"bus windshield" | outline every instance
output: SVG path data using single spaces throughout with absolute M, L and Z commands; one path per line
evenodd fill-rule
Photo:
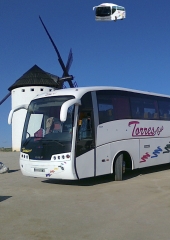
M 106 6 L 107 7 L 97 7 L 96 10 L 96 16 L 110 16 L 111 14 L 111 8 Z
M 67 101 L 74 98 L 74 96 L 59 96 L 53 97 L 49 97 L 33 100 L 30 104 L 28 109 L 25 123 L 23 133 L 21 145 L 21 152 L 25 152 L 29 155 L 29 159 L 36 160 L 50 160 L 52 155 L 57 154 L 70 152 L 71 150 L 72 132 L 74 116 L 74 104 L 68 108 L 66 121 L 63 124 L 60 120 L 60 112 L 62 104 Z

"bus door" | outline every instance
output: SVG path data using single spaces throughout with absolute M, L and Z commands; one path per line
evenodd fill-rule
M 76 173 L 79 179 L 83 178 L 92 177 L 95 175 L 95 139 L 94 122 L 94 118 L 92 100 L 91 92 L 88 92 L 82 97 L 81 102 L 81 106 L 79 106 L 78 115 L 77 127 L 77 131 L 75 149 L 75 167 Z

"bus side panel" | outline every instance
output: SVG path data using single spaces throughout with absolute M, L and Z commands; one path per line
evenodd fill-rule
M 140 168 L 145 167 L 157 165 L 161 164 L 168 163 L 170 162 L 170 138 L 151 138 L 149 139 L 140 139 L 140 157 L 139 166 Z
M 118 141 L 107 144 L 97 147 L 96 152 L 96 176 L 101 175 L 113 173 L 113 163 L 115 159 L 116 156 L 119 152 L 126 151 L 130 154 L 132 161 L 132 169 L 139 168 L 139 139 L 128 139 L 130 140 L 126 140 Z
M 125 140 L 113 142 L 110 145 L 110 153 L 112 161 L 111 170 L 111 174 L 113 171 L 113 163 L 117 154 L 120 152 L 124 151 L 128 152 L 131 158 L 132 162 L 132 169 L 140 168 L 139 167 L 139 139 L 128 139 L 130 140 Z
M 76 169 L 78 176 L 79 179 L 84 178 L 93 177 L 94 175 L 94 150 L 90 150 L 92 151 L 89 151 L 83 154 L 76 158 Z
M 107 143 L 122 140 L 132 139 L 132 134 L 133 128 L 128 126 L 130 125 L 129 124 L 130 120 L 125 119 L 123 120 L 119 120 L 111 121 L 106 123 L 100 124 L 97 128 L 97 136 L 96 145 L 98 146 L 103 145 Z
M 110 156 L 110 144 L 106 144 L 96 148 L 96 176 L 101 175 L 108 174 L 110 173 L 111 163 L 112 162 Z

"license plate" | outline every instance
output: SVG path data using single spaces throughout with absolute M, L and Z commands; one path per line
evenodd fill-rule
M 45 169 L 41 168 L 34 168 L 34 172 L 45 172 Z

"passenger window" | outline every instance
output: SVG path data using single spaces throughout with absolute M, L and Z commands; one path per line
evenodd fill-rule
M 115 96 L 112 101 L 113 101 L 113 105 L 115 110 L 115 120 L 122 119 L 127 119 L 131 118 L 130 112 L 129 99 L 127 97 L 123 96 Z
M 130 100 L 131 104 L 132 118 L 137 119 L 159 119 L 159 114 L 158 107 L 156 99 L 152 98 L 147 98 L 144 96 L 140 98 L 138 97 L 131 97 Z
M 92 139 L 92 128 L 91 115 L 90 113 L 86 113 L 84 117 L 84 119 L 83 117 L 80 121 L 79 119 L 79 125 L 78 138 L 79 140 L 86 139 Z
M 99 122 L 100 124 L 111 121 L 121 119 L 127 119 L 131 118 L 130 114 L 130 110 L 129 101 L 128 97 L 123 94 L 126 94 L 122 91 L 104 90 L 100 91 L 96 91 L 98 107 L 99 118 Z
M 116 7 L 113 6 L 112 9 L 112 14 L 116 11 Z
M 170 100 L 166 99 L 168 100 L 160 100 L 158 103 L 159 107 L 159 111 L 160 119 L 163 120 L 170 120 Z

